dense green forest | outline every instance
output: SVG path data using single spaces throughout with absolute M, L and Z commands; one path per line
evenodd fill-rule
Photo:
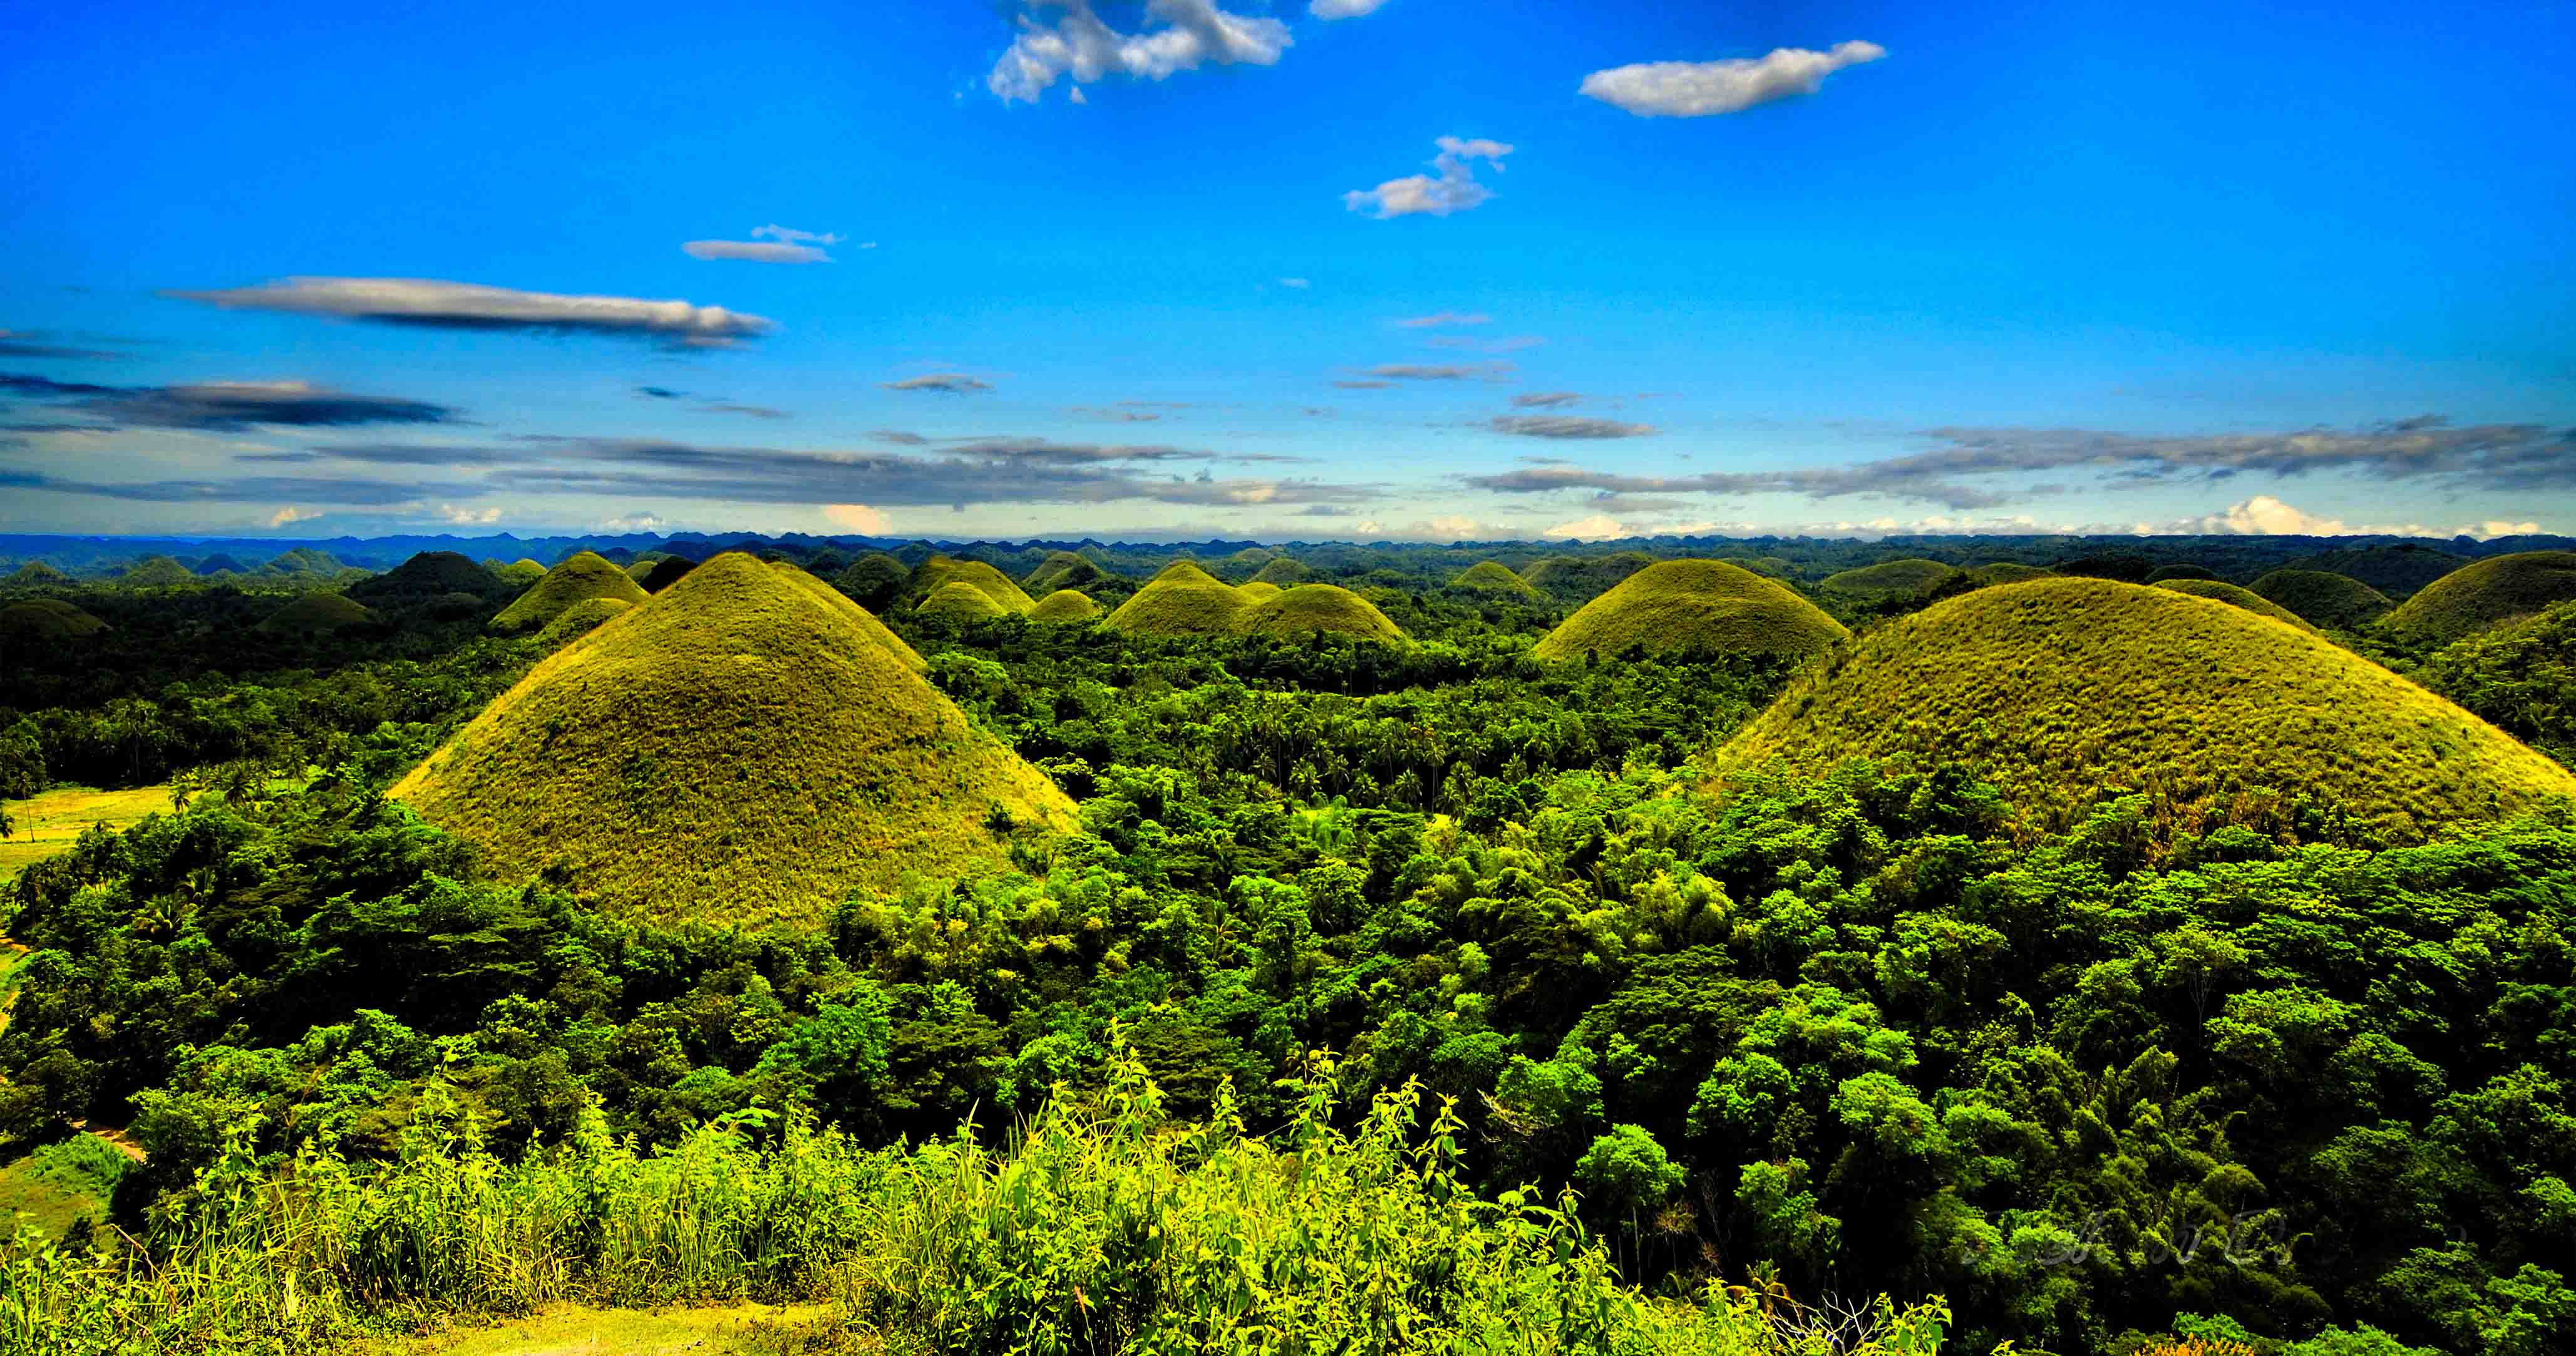
M 58 1325 L 67 1351 L 306 1342 L 443 1307 L 505 1312 L 543 1298 L 838 1297 L 852 1324 L 933 1350 L 1193 1350 L 1261 1328 L 1271 1350 L 1918 1350 L 2127 1353 L 2186 1338 L 2289 1356 L 2545 1356 L 2576 1326 L 2576 803 L 2538 797 L 2497 816 L 2401 832 L 2345 814 L 2332 775 L 2208 796 L 2141 779 L 2033 815 L 1982 760 L 1721 757 L 1774 701 L 1981 588 L 2033 588 L 1962 568 L 2000 559 L 2143 584 L 2159 562 L 2042 544 L 1829 582 L 1921 550 L 1712 550 L 1859 634 L 1820 657 L 1695 645 L 1540 659 L 1536 642 L 1652 557 L 1528 552 L 1479 579 L 1454 555 L 1301 552 L 1305 574 L 1346 587 L 1402 639 L 1248 629 L 1177 635 L 916 604 L 957 575 L 946 560 L 780 551 L 882 618 L 926 664 L 928 685 L 1079 802 L 1074 832 L 1020 838 L 992 869 L 855 890 L 813 919 L 647 921 L 588 897 L 577 878 L 506 873 L 387 790 L 579 632 L 490 627 L 522 585 L 346 572 L 149 587 L 28 577 L 11 597 L 61 600 L 105 624 L 82 640 L 0 642 L 0 796 L 172 783 L 169 813 L 83 835 L 6 886 L 5 933 L 25 949 L 0 1046 L 0 1138 L 55 1161 L 75 1127 L 122 1127 L 140 1162 L 81 1162 L 105 1212 L 13 1245 L 0 1320 Z M 2575 751 L 2576 601 L 2548 601 L 2438 646 L 2409 630 L 2198 612 L 2392 668 L 2562 763 Z M 1158 565 L 1098 552 L 1077 585 L 1105 613 L 1147 586 Z M 366 609 L 332 628 L 262 627 L 297 590 L 329 587 Z M 1038 552 L 993 558 L 1025 607 L 1073 567 Z M 2210 554 L 2207 572 L 2256 584 L 2281 558 Z M 1202 561 L 1229 584 L 1269 568 L 1274 552 Z M 705 1256 L 654 1239 L 697 1209 Z

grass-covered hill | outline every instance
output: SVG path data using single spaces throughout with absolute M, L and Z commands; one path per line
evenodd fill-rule
M 696 562 L 685 557 L 667 556 L 656 560 L 636 571 L 630 571 L 630 576 L 649 594 L 662 591 L 694 569 Z
M 1279 596 L 1286 591 L 1279 585 L 1257 580 L 1236 587 L 1238 591 L 1248 602 L 1257 604 Z
M 1034 607 L 1034 600 L 1015 582 L 988 562 L 937 555 L 928 559 L 913 573 L 911 584 L 925 599 L 948 583 L 963 582 L 981 591 L 1005 613 L 1024 615 Z
M 199 582 L 195 574 L 176 560 L 163 554 L 146 557 L 124 571 L 116 581 L 120 586 L 135 588 L 168 588 L 191 587 Z
M 2156 587 L 2229 604 L 2304 630 L 2315 630 L 2313 626 L 2294 612 L 2245 588 L 2222 581 L 2179 575 L 2157 583 Z
M 106 622 L 74 605 L 54 598 L 28 598 L 0 607 L 0 638 L 23 643 L 83 638 L 108 630 Z
M 1452 577 L 1448 582 L 1448 588 L 1534 600 L 1542 596 L 1527 581 L 1498 562 L 1486 559 Z
M 1277 593 L 1242 611 L 1237 628 L 1246 634 L 1286 638 L 1317 632 L 1345 635 L 1388 644 L 1405 644 L 1407 635 L 1374 604 L 1347 589 L 1328 584 L 1306 584 Z
M 2300 557 L 2284 563 L 2283 568 L 2337 573 L 2357 580 L 2394 599 L 2403 598 L 2442 577 L 2471 563 L 2469 558 L 2427 546 L 2406 544 L 2338 549 Z
M 583 550 L 556 565 L 538 582 L 491 619 L 492 628 L 506 633 L 541 629 L 573 605 L 594 598 L 612 598 L 631 604 L 643 602 L 649 595 L 625 570 L 595 553 Z
M 1051 552 L 1020 581 L 1023 591 L 1038 598 L 1061 589 L 1080 589 L 1112 576 L 1096 563 L 1077 552 L 1059 550 Z
M 1770 555 L 1766 556 L 1732 556 L 1720 557 L 1725 563 L 1732 564 L 1754 573 L 1774 578 L 1789 578 L 1796 573 L 1796 564 L 1785 557 Z
M 1313 571 L 1305 564 L 1291 557 L 1278 556 L 1264 562 L 1248 582 L 1266 584 L 1283 589 L 1292 588 L 1312 577 Z
M 952 873 L 1002 858 L 1011 832 L 1069 827 L 1072 802 L 1045 777 L 987 734 L 863 629 L 783 569 L 730 552 L 543 662 L 395 786 L 389 795 L 478 846 L 498 867 L 518 875 L 548 875 L 621 911 L 663 920 L 817 919 L 856 885 L 893 886 L 906 872 Z
M 1844 627 L 1786 586 L 1717 560 L 1666 561 L 1647 567 L 1579 609 L 1533 647 L 1535 657 L 1550 660 L 1576 659 L 1587 653 L 1615 655 L 1637 646 L 1654 653 L 1679 651 L 1803 656 L 1820 651 L 1848 634 Z
M 772 567 L 844 622 L 872 640 L 896 658 L 898 662 L 916 674 L 928 674 L 929 666 L 926 660 L 868 610 L 822 579 L 790 564 Z
M 1972 585 L 1979 588 L 2052 577 L 2052 572 L 2042 567 L 2015 562 L 1993 562 L 1969 568 L 1966 572 Z
M 1128 634 L 1153 635 L 1208 635 L 1235 631 L 1243 611 L 1254 604 L 1238 590 L 1211 575 L 1192 561 L 1176 561 L 1160 572 L 1111 614 L 1105 624 L 1112 630 Z
M 841 570 L 832 580 L 835 587 L 868 609 L 888 607 L 909 585 L 910 569 L 889 553 L 877 552 L 862 557 Z
M 2180 811 L 2226 818 L 2249 793 L 2314 798 L 2367 834 L 2414 841 L 2449 823 L 2497 817 L 2555 796 L 2576 796 L 2576 776 L 2442 698 L 2317 636 L 2241 609 L 2171 590 L 2086 579 L 2054 579 L 1973 591 L 1875 629 L 1803 676 L 1722 751 L 1721 765 L 1739 770 L 1779 762 L 1814 770 L 1856 758 L 1903 764 L 1945 759 L 1977 770 L 2028 815 L 2053 823 L 2112 787 L 2157 792 Z
M 30 561 L 20 566 L 4 579 L 0 579 L 0 589 L 19 590 L 71 587 L 75 582 L 70 575 L 44 561 Z
M 1554 556 L 1531 563 L 1519 571 L 1526 582 L 1550 596 L 1568 602 L 1594 599 L 1656 561 L 1642 552 L 1627 551 L 1595 556 Z
M 551 647 L 563 644 L 586 633 L 609 620 L 631 609 L 633 604 L 624 598 L 602 596 L 583 599 L 560 612 L 537 632 L 537 640 L 541 646 Z
M 1909 597 L 1925 593 L 1946 583 L 1961 572 L 1949 565 L 1928 559 L 1912 558 L 1892 560 L 1830 575 L 1819 583 L 1821 589 L 1865 600 Z
M 932 590 L 914 609 L 919 615 L 961 622 L 994 620 L 1014 615 L 989 593 L 968 580 L 952 578 Z
M 523 589 L 533 586 L 544 578 L 547 572 L 546 567 L 534 559 L 524 557 L 514 561 L 502 562 L 491 560 L 483 562 L 485 568 L 497 578 L 514 587 Z
M 2538 551 L 2491 557 L 2455 570 L 2424 586 L 2384 618 L 2382 624 L 2390 631 L 2409 640 L 2447 643 L 2528 616 L 2559 602 L 2576 599 L 2576 552 Z
M 2382 592 L 2352 577 L 2321 570 L 2283 568 L 2266 573 L 2249 585 L 2250 591 L 2302 617 L 2315 626 L 2353 631 L 2385 615 L 2394 605 Z
M 273 612 L 259 623 L 258 630 L 274 634 L 307 635 L 326 634 L 370 621 L 372 614 L 365 606 L 337 593 L 316 592 L 298 596 Z
M 1086 594 L 1074 588 L 1059 588 L 1042 597 L 1029 615 L 1031 622 L 1049 625 L 1067 625 L 1087 623 L 1101 617 L 1101 607 Z
M 475 561 L 457 552 L 435 551 L 416 554 L 390 570 L 353 584 L 347 591 L 350 596 L 371 607 L 413 605 L 460 593 L 479 599 L 506 592 L 507 586 Z
M 2169 581 L 2212 581 L 2221 579 L 2219 575 L 2205 567 L 2190 563 L 2170 563 L 2158 566 L 2147 574 L 2144 582 L 2152 585 L 2165 583 Z

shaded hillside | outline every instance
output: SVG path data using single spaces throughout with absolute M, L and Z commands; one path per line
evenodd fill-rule
M 2385 615 L 2394 605 L 2382 592 L 2347 576 L 2319 570 L 2283 569 L 2267 573 L 2250 585 L 2250 591 L 2277 604 L 2319 627 L 2353 631 Z
M 574 605 L 595 598 L 608 598 L 631 604 L 640 603 L 650 596 L 626 571 L 597 554 L 583 550 L 548 570 L 542 579 L 492 619 L 492 628 L 506 632 L 540 629 Z
M 2390 613 L 2381 622 L 2387 630 L 2409 640 L 2445 643 L 2536 613 L 2556 603 L 2576 598 L 2576 552 L 2536 551 L 2493 557 L 2472 563 L 2428 583 Z

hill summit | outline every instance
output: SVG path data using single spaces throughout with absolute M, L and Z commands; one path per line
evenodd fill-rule
M 1573 659 L 1588 652 L 1615 656 L 1635 645 L 1653 653 L 1678 651 L 1752 653 L 1798 657 L 1817 652 L 1849 634 L 1844 627 L 1786 586 L 1725 562 L 1710 560 L 1674 560 L 1649 565 L 1584 605 L 1538 642 L 1531 653 L 1543 660 Z
M 1941 760 L 1968 766 L 2042 823 L 2063 821 L 2107 789 L 2156 790 L 2182 811 L 2223 813 L 2247 793 L 2312 797 L 2375 837 L 2416 840 L 2443 823 L 2499 816 L 2553 796 L 2576 796 L 2576 776 L 2442 698 L 2318 636 L 2231 605 L 2175 591 L 2086 578 L 2060 578 L 1980 589 L 1874 628 L 1829 663 L 1809 670 L 1723 750 L 1721 767 L 1746 768 L 1777 761 L 1816 771 L 1855 757 L 1899 764 Z
M 2576 552 L 2536 551 L 2489 557 L 2449 573 L 2425 585 L 2385 617 L 2382 624 L 2391 631 L 2410 638 L 2446 643 L 2540 612 L 2553 603 L 2576 599 Z
M 1182 560 L 1169 565 L 1109 615 L 1104 625 L 1120 633 L 1154 635 L 1224 634 L 1236 630 L 1242 612 L 1253 604 L 1240 591 L 1209 574 L 1193 561 Z
M 644 601 L 648 595 L 625 570 L 597 554 L 584 549 L 549 569 L 540 580 L 492 619 L 492 628 L 502 631 L 520 631 L 544 627 L 576 604 L 596 598 L 614 599 L 630 605 Z
M 1403 644 L 1408 639 L 1404 632 L 1376 606 L 1356 593 L 1331 584 L 1305 584 L 1257 601 L 1239 616 L 1237 626 L 1245 634 L 1292 638 L 1319 632 L 1347 635 L 1382 643 Z
M 665 920 L 815 919 L 855 887 L 895 885 L 906 873 L 942 874 L 1001 859 L 1012 831 L 1069 828 L 1073 803 L 1045 777 L 979 728 L 855 618 L 865 612 L 798 570 L 727 552 L 545 660 L 395 786 L 390 795 L 477 845 L 502 872 L 549 876 L 624 912 Z

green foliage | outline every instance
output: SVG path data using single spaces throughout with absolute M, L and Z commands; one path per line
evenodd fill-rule
M 2536 551 L 2488 558 L 2462 567 L 2424 586 L 2382 620 L 2381 625 L 2399 637 L 2420 642 L 2448 643 L 2539 612 L 2553 604 L 2576 599 L 2576 552 Z
M 892 556 L 878 551 L 863 557 L 845 568 L 833 580 L 834 586 L 872 613 L 890 608 L 909 583 L 910 570 Z
M 52 642 L 87 638 L 107 629 L 106 623 L 82 609 L 58 599 L 41 597 L 23 599 L 0 607 L 0 640 L 31 646 Z
M 200 582 L 194 573 L 174 559 L 162 554 L 144 557 L 119 575 L 116 582 L 120 587 L 162 589 L 195 587 Z
M 542 629 L 570 608 L 593 599 L 611 599 L 632 605 L 643 602 L 649 595 L 625 571 L 594 552 L 581 551 L 556 565 L 534 586 L 528 589 L 492 619 L 493 629 L 508 632 Z
M 2284 608 L 2316 626 L 2346 631 L 2357 630 L 2387 613 L 2394 603 L 2377 589 L 2349 577 L 2320 570 L 2282 569 L 2267 573 L 2254 581 L 2249 591 Z
M 479 601 L 507 593 L 510 587 L 473 560 L 458 553 L 441 551 L 418 553 L 394 569 L 357 582 L 347 589 L 350 596 L 373 608 L 424 606 L 450 594 L 462 594 Z
M 546 659 L 388 793 L 465 836 L 512 873 L 562 880 L 637 913 L 666 917 L 817 917 L 854 884 L 893 884 L 904 874 L 1001 859 L 1011 830 L 1067 826 L 1072 806 L 1060 790 L 977 727 L 854 621 L 858 608 L 807 575 L 734 553 L 710 561 L 630 614 Z
M 1076 590 L 1113 577 L 1094 562 L 1076 551 L 1050 551 L 1043 561 L 1020 581 L 1025 593 L 1042 598 L 1059 590 Z
M 1720 561 L 1666 561 L 1645 568 L 1582 607 L 1533 647 L 1533 656 L 1545 660 L 1574 660 L 1586 655 L 1615 656 L 1629 652 L 1775 655 L 1796 658 L 1821 651 L 1846 634 L 1842 626 L 1785 586 Z
M 2282 568 L 2338 574 L 2352 579 L 2392 599 L 2405 597 L 2471 562 L 2467 557 L 2412 543 L 2384 546 L 2345 548 L 2307 555 L 2283 563 Z
M 2576 763 L 2576 601 L 2552 606 L 2527 621 L 2465 638 L 2434 653 L 2417 672 L 2426 686 L 2564 763 Z
M 1967 570 L 1971 585 L 1980 588 L 2050 577 L 2052 571 L 2036 566 L 2013 562 L 1994 562 L 1973 567 Z
M 373 614 L 361 604 L 343 595 L 329 592 L 315 592 L 300 595 L 262 620 L 258 625 L 262 631 L 301 636 L 323 635 L 353 626 L 364 625 L 373 619 Z
M 2343 835 L 2367 841 L 2417 841 L 2454 822 L 2495 817 L 2576 791 L 2566 771 L 2421 688 L 2316 636 L 2161 589 L 2068 578 L 1978 590 L 1877 628 L 1799 680 L 1723 752 L 1722 766 L 1741 770 L 1776 760 L 1814 770 L 1851 758 L 1962 761 L 2003 789 L 2034 826 L 2064 827 L 2112 788 L 2150 792 L 2153 810 L 2133 831 L 2150 840 L 2234 819 L 2270 833 L 2312 817 L 2344 823 Z

